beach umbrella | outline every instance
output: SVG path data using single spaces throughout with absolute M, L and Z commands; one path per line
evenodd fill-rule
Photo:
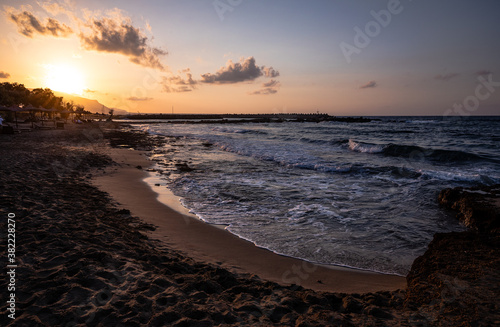
M 0 106 L 0 111 L 11 111 L 6 107 L 4 106 Z
M 28 112 L 33 113 L 33 117 L 36 118 L 35 112 L 40 111 L 40 109 L 33 106 L 33 105 L 30 104 L 22 108 L 23 110 L 21 111 L 30 111 Z M 34 127 L 34 123 L 32 118 L 32 128 Z
M 22 108 L 16 106 L 12 106 L 8 108 L 10 109 L 14 112 L 16 127 L 17 128 L 18 128 L 18 124 L 17 113 L 18 111 L 22 111 Z
M 35 107 L 31 104 L 23 108 L 24 110 L 25 111 L 29 111 L 34 113 L 35 119 L 36 117 L 36 112 L 40 112 L 40 119 L 42 123 L 42 126 L 44 123 L 42 113 L 45 112 L 49 112 L 53 111 L 51 109 L 47 109 L 40 106 L 39 107 Z
M 64 110 L 59 112 L 61 114 L 72 114 L 73 112 L 68 110 Z M 65 118 L 65 121 L 67 121 L 67 118 Z M 62 119 L 62 116 L 61 117 Z
M 46 112 L 50 113 L 49 118 L 51 117 L 53 121 L 55 127 L 56 125 L 56 124 L 54 113 L 57 112 L 58 112 L 58 110 L 54 108 L 50 108 L 46 109 Z
M 21 108 L 17 106 L 9 106 L 11 107 L 0 106 L 0 111 L 5 111 L 14 112 L 16 127 L 17 129 L 18 127 L 17 112 L 23 111 L 23 108 Z

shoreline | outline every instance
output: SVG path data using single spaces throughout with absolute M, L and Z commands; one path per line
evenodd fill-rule
M 478 228 L 460 232 L 436 234 L 425 253 L 414 261 L 404 290 L 357 293 L 340 293 L 317 291 L 288 283 L 275 283 L 243 270 L 243 265 L 234 267 L 194 251 L 194 244 L 184 242 L 174 247 L 176 239 L 165 238 L 161 241 L 153 237 L 155 227 L 140 216 L 136 216 L 109 195 L 91 184 L 93 176 L 104 176 L 115 182 L 113 174 L 128 172 L 140 179 L 146 171 L 137 167 L 147 159 L 137 151 L 111 149 L 110 143 L 127 140 L 127 146 L 152 148 L 155 138 L 120 130 L 116 124 L 91 124 L 80 126 L 69 124 L 65 130 L 36 131 L 12 135 L 0 135 L 0 212 L 3 216 L 16 215 L 15 297 L 2 291 L 3 305 L 0 310 L 0 326 L 32 325 L 41 326 L 159 326 L 170 325 L 237 326 L 260 325 L 320 326 L 331 325 L 360 326 L 432 326 L 465 325 L 490 326 L 500 323 L 500 285 L 500 235 L 498 225 L 500 218 L 500 186 L 476 189 L 443 190 L 439 200 L 454 210 L 459 209 L 459 216 Z M 311 265 L 296 262 L 296 266 L 280 265 L 288 268 L 287 282 L 306 280 L 314 284 L 317 271 Z M 136 196 L 139 184 L 153 195 L 150 200 L 158 205 L 153 192 L 145 183 L 136 183 L 131 192 L 130 200 L 153 212 Z M 244 243 L 256 251 L 267 252 L 270 258 L 284 260 L 290 259 L 255 247 L 252 243 L 240 240 L 236 243 Z M 170 220 L 170 227 L 182 240 L 182 232 L 171 227 L 186 224 L 182 215 L 178 221 Z M 346 280 L 336 280 L 352 292 L 352 273 L 349 269 Z M 9 318 L 12 308 L 6 302 L 9 296 L 15 300 L 15 318 Z M 0 278 L 0 289 L 8 290 L 9 280 Z M 212 232 L 228 237 L 228 232 L 212 226 Z M 195 217 L 184 231 L 194 232 Z M 0 229 L 7 230 L 7 219 L 0 221 Z M 222 255 L 237 249 L 223 248 Z M 211 225 L 199 221 L 205 231 Z M 202 235 L 205 239 L 214 241 L 213 235 Z M 117 158 L 118 164 L 110 160 L 110 154 Z M 3 249 L 7 250 L 7 242 L 2 242 Z M 169 210 L 162 204 L 162 211 Z
M 155 176 L 156 172 L 147 170 L 146 171 L 149 176 L 141 180 L 158 195 L 157 200 L 159 202 L 179 213 L 185 216 L 191 217 L 211 226 L 218 228 L 238 237 L 243 240 L 251 243 L 256 247 L 269 251 L 277 255 L 306 262 L 308 264 L 319 266 L 329 269 L 362 272 L 373 274 L 396 276 L 404 278 L 407 276 L 393 273 L 389 273 L 376 271 L 343 265 L 337 264 L 325 264 L 312 262 L 307 260 L 279 253 L 267 248 L 259 246 L 250 240 L 244 238 L 237 234 L 233 233 L 227 229 L 231 225 L 210 223 L 193 213 L 181 203 L 182 198 L 174 194 L 167 186 L 163 187 L 156 182 L 163 182 L 159 177 Z
M 239 274 L 256 275 L 263 279 L 285 285 L 295 284 L 311 290 L 348 293 L 364 293 L 380 291 L 392 291 L 406 288 L 406 277 L 366 271 L 343 267 L 319 265 L 302 260 L 277 254 L 269 250 L 255 246 L 252 242 L 247 241 L 225 230 L 204 222 L 200 219 L 184 215 L 158 201 L 158 194 L 143 180 L 148 177 L 144 168 L 149 168 L 153 163 L 145 158 L 145 153 L 124 149 L 113 149 L 110 157 L 119 164 L 119 168 L 113 167 L 105 173 L 93 178 L 93 184 L 110 195 L 126 209 L 130 210 L 132 214 L 140 217 L 147 223 L 157 226 L 156 230 L 148 233 L 153 237 L 163 242 L 168 246 L 182 252 L 198 261 L 220 265 Z M 137 169 L 140 165 L 143 169 Z

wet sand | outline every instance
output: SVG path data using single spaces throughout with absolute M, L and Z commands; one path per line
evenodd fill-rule
M 366 272 L 346 268 L 321 266 L 277 254 L 259 247 L 226 231 L 175 211 L 156 200 L 158 195 L 142 180 L 148 176 L 144 170 L 152 164 L 143 153 L 126 149 L 117 149 L 111 152 L 114 161 L 120 164 L 119 168 L 114 167 L 109 169 L 103 174 L 94 178 L 94 184 L 109 194 L 133 214 L 140 217 L 145 221 L 158 227 L 151 235 L 162 241 L 170 247 L 183 252 L 188 256 L 200 261 L 221 265 L 238 273 L 254 274 L 263 279 L 286 285 L 295 284 L 311 289 L 322 291 L 360 293 L 405 289 L 406 281 L 404 277 Z M 136 169 L 139 165 L 143 169 Z

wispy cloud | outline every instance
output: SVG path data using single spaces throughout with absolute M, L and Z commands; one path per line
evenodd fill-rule
M 64 5 L 61 5 L 61 4 L 57 2 L 45 1 L 37 1 L 37 4 L 46 11 L 53 16 L 59 15 L 60 14 L 64 14 L 71 18 L 73 18 L 75 9 L 69 2 L 70 1 L 64 1 Z
M 248 93 L 251 95 L 269 95 L 277 93 L 279 88 L 281 85 L 279 81 L 275 80 L 271 80 L 271 81 L 263 83 L 261 89 L 253 92 Z
M 164 56 L 168 53 L 160 48 L 156 48 L 149 45 L 149 39 L 137 28 L 132 25 L 129 19 L 113 19 L 104 17 L 99 19 L 95 18 L 91 19 L 86 26 L 91 29 L 89 33 L 80 33 L 80 39 L 83 47 L 87 50 L 93 50 L 103 52 L 117 53 L 127 56 L 130 61 L 139 65 L 164 71 L 166 69 L 160 61 L 160 56 Z
M 279 72 L 270 67 L 268 68 L 264 66 L 260 67 L 256 65 L 256 61 L 254 57 L 249 57 L 249 58 L 240 60 L 240 63 L 233 63 L 230 59 L 226 64 L 226 66 L 222 67 L 215 73 L 208 73 L 201 75 L 202 81 L 203 83 L 222 84 L 230 84 L 248 81 L 252 81 L 264 75 L 267 77 L 274 77 L 279 76 Z
M 251 95 L 269 95 L 274 94 L 278 92 L 278 90 L 274 88 L 265 88 L 249 93 Z
M 127 99 L 127 100 L 132 101 L 149 101 L 154 99 L 150 97 L 130 97 L 128 98 Z
M 32 38 L 35 34 L 46 35 L 57 37 L 66 37 L 72 34 L 73 30 L 68 26 L 60 22 L 53 18 L 47 18 L 44 22 L 28 11 L 17 12 L 12 8 L 6 8 L 7 15 L 10 21 L 17 25 L 18 31 L 21 34 L 27 37 Z
M 373 81 L 368 82 L 368 83 L 361 86 L 360 85 L 360 89 L 373 88 L 377 87 L 378 86 L 377 82 L 372 80 Z
M 6 72 L 0 71 L 0 78 L 5 79 L 10 77 L 10 74 Z
M 163 86 L 163 91 L 167 93 L 177 93 L 188 92 L 193 91 L 198 83 L 197 81 L 193 80 L 191 72 L 189 68 L 181 71 L 178 73 L 183 73 L 187 76 L 184 78 L 179 75 L 170 76 L 166 76 L 162 77 L 161 85 Z
M 280 82 L 276 80 L 271 80 L 271 81 L 264 83 L 263 84 L 264 87 L 276 87 L 280 85 Z
M 446 74 L 443 74 L 445 75 L 439 74 L 434 77 L 435 80 L 445 81 L 448 81 L 459 76 L 461 74 L 455 73 L 450 73 Z

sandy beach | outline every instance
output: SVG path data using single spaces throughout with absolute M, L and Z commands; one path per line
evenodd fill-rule
M 158 141 L 149 136 L 120 130 L 115 124 L 67 125 L 66 130 L 40 131 L 11 135 L 0 135 L 0 176 L 2 187 L 0 199 L 2 216 L 15 215 L 15 264 L 15 319 L 9 318 L 8 306 L 2 306 L 1 326 L 217 326 L 221 325 L 360 326 L 440 325 L 477 323 L 485 326 L 498 323 L 498 287 L 489 287 L 488 293 L 480 294 L 492 281 L 498 285 L 498 255 L 498 232 L 492 233 L 485 237 L 471 231 L 455 237 L 475 248 L 473 258 L 466 272 L 453 270 L 455 253 L 462 253 L 464 248 L 439 244 L 450 235 L 437 236 L 425 255 L 416 260 L 408 278 L 337 268 L 318 266 L 261 249 L 219 228 L 182 214 L 157 201 L 157 194 L 143 181 L 151 164 L 142 151 L 150 149 Z M 428 273 L 443 245 L 449 247 L 447 258 Z M 3 304 L 8 300 L 8 279 L 0 283 Z M 2 219 L 2 230 L 7 230 L 7 220 Z

